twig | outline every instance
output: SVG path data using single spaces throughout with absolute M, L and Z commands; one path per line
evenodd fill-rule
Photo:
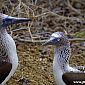
M 23 28 L 25 27 L 22 28 L 10 30 L 13 32 L 19 31 L 22 30 L 28 30 L 28 28 Z
M 13 39 L 21 42 L 32 43 L 42 43 L 48 41 L 46 40 L 30 40 L 32 39 L 28 40 L 19 38 L 17 39 Z
M 79 22 L 82 22 L 82 20 L 76 17 L 67 17 L 59 15 L 53 12 L 49 11 L 50 12 L 46 12 L 39 15 L 34 16 L 36 17 L 40 17 L 45 15 L 50 14 L 54 16 L 56 16 L 61 19 L 64 20 L 68 19 L 73 20 L 75 20 Z
M 28 2 L 29 4 L 38 8 L 40 8 L 47 11 L 47 12 L 37 15 L 34 16 L 34 18 L 40 17 L 45 15 L 50 14 L 54 16 L 58 16 L 58 18 L 63 19 L 61 20 L 67 19 L 80 21 L 82 22 L 82 20 L 76 17 L 68 17 L 60 15 L 49 10 L 45 8 L 31 4 L 32 3 Z
M 67 0 L 67 6 L 71 9 L 78 14 L 82 15 L 81 14 L 80 11 L 72 7 L 72 5 L 71 5 L 69 0 Z
M 85 6 L 85 0 L 75 0 L 76 2 L 80 3 Z M 74 1 L 74 0 L 73 0 L 73 1 Z
M 70 42 L 80 41 L 78 42 L 82 41 L 85 41 L 85 38 L 72 38 L 74 39 L 69 39 Z
M 32 43 L 43 43 L 49 40 L 30 40 L 32 39 L 27 40 L 27 39 L 16 38 L 13 40 L 17 40 L 21 42 Z M 75 38 L 73 39 L 69 39 L 70 42 L 80 41 L 78 42 L 82 41 L 85 41 L 85 38 Z

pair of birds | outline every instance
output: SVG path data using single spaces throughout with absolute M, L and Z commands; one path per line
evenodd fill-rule
M 48 41 L 43 44 L 44 45 L 55 45 L 54 59 L 53 64 L 53 71 L 55 80 L 57 85 L 77 85 L 81 85 L 80 82 L 84 85 L 85 85 L 85 72 L 81 72 L 80 70 L 73 68 L 69 66 L 69 61 L 71 53 L 70 44 L 67 37 L 65 36 L 63 32 L 56 32 L 54 33 L 53 33 Z M 17 68 L 18 64 L 18 59 L 16 51 L 16 46 L 14 41 L 11 36 L 7 33 L 6 29 L 7 29 L 6 27 L 11 24 L 21 23 L 24 22 L 31 21 L 31 19 L 25 18 L 19 18 L 13 17 L 0 13 L 0 85 L 4 85 L 13 75 Z M 79 84 L 78 83 L 79 81 Z

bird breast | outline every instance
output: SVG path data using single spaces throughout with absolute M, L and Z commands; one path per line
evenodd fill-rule
M 6 61 L 12 63 L 18 61 L 16 50 L 16 46 L 14 41 L 10 35 L 6 32 L 2 33 L 0 33 L 0 61 Z

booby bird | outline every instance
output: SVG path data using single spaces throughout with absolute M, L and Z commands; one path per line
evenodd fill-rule
M 20 23 L 24 22 L 31 21 L 30 17 L 29 19 L 27 18 L 19 18 L 13 17 L 0 13 L 0 85 L 4 85 L 10 78 L 14 73 L 16 70 L 18 66 L 18 59 L 16 51 L 16 46 L 14 41 L 11 36 L 7 33 L 6 29 L 8 28 L 6 27 L 12 24 Z
M 67 37 L 68 36 L 65 36 L 63 32 L 56 32 L 54 33 L 53 33 L 49 39 L 43 44 L 44 46 L 49 45 L 55 45 L 54 53 L 53 68 L 53 72 L 56 84 L 59 85 L 85 85 L 85 72 L 83 72 L 76 68 L 71 67 L 69 64 L 70 57 L 71 53 L 70 43 Z M 83 69 L 83 66 L 82 67 Z

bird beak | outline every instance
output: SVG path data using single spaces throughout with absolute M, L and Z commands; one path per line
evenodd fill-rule
M 2 25 L 1 26 L 3 27 L 8 26 L 12 24 L 20 23 L 30 21 L 32 21 L 32 19 L 28 18 L 19 18 L 13 17 L 3 14 L 2 16 L 3 22 L 2 20 Z
M 46 41 L 46 42 L 41 45 L 45 46 L 48 45 L 52 45 L 55 38 L 51 37 L 51 38 Z

